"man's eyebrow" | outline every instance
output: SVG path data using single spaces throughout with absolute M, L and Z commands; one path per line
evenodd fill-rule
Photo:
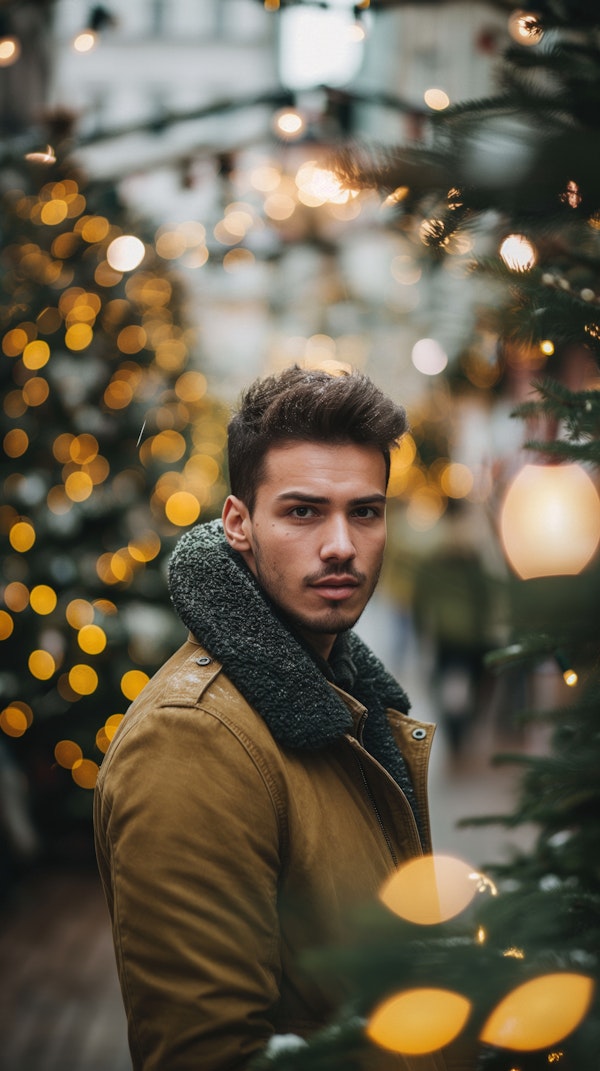
M 283 492 L 276 496 L 276 500 L 281 501 L 299 501 L 311 504 L 329 504 L 332 500 L 326 496 L 317 496 L 301 491 L 290 490 Z M 373 494 L 362 496 L 349 500 L 349 505 L 354 506 L 365 505 L 375 503 L 383 503 L 387 502 L 386 495 L 379 492 L 374 492 Z

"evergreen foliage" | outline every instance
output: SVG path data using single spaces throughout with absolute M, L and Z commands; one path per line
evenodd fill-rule
M 168 607 L 166 559 L 182 526 L 194 523 L 199 513 L 211 517 L 223 494 L 224 411 L 206 396 L 206 379 L 193 363 L 196 341 L 186 324 L 180 280 L 147 241 L 139 267 L 118 272 L 106 261 L 109 244 L 124 233 L 144 237 L 143 222 L 130 220 L 111 190 L 89 185 L 57 164 L 28 166 L 22 161 L 5 171 L 2 194 L 2 287 L 0 295 L 2 454 L 0 472 L 4 490 L 1 518 L 2 600 L 0 614 L 3 659 L 0 681 L 2 745 L 26 772 L 33 792 L 34 818 L 48 854 L 65 858 L 91 852 L 90 801 L 99 762 L 130 699 L 184 637 Z

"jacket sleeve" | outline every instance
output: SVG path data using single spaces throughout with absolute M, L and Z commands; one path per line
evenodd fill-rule
M 129 1039 L 135 1071 L 241 1071 L 267 1043 L 274 1030 L 272 1017 L 279 993 L 280 971 L 277 895 L 281 837 L 275 801 L 261 758 L 218 719 L 202 709 L 166 707 L 149 713 L 128 731 L 125 725 L 106 758 L 95 797 L 95 824 L 98 861 L 112 919 L 118 969 L 128 1021 Z

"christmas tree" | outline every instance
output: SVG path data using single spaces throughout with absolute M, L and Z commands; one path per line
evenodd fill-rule
M 2 604 L 0 622 L 3 669 L 0 677 L 2 745 L 27 773 L 33 794 L 34 818 L 47 852 L 61 857 L 91 850 L 89 822 L 91 796 L 98 765 L 129 701 L 182 639 L 168 606 L 165 576 L 166 559 L 182 526 L 213 515 L 222 497 L 226 413 L 207 396 L 207 381 L 195 362 L 196 339 L 185 323 L 181 284 L 171 265 L 156 253 L 148 225 L 130 219 L 111 189 L 88 183 L 48 152 L 26 160 L 16 155 L 4 172 L 2 195 L 2 288 L 0 296 L 0 333 L 2 353 Z
M 512 814 L 474 817 L 475 822 L 499 821 L 511 828 L 533 822 L 536 842 L 500 867 L 463 875 L 478 887 L 468 906 L 445 915 L 440 906 L 454 880 L 444 864 L 429 875 L 438 895 L 438 912 L 428 919 L 407 910 L 402 885 L 356 922 L 356 947 L 336 956 L 321 949 L 311 963 L 316 971 L 343 970 L 354 997 L 331 1028 L 304 1047 L 287 1043 L 258 1066 L 287 1069 L 352 1067 L 368 1036 L 381 1048 L 412 1054 L 444 1048 L 462 1053 L 469 1067 L 522 1071 L 551 1066 L 593 1071 L 600 1051 L 599 958 L 600 941 L 599 712 L 600 693 L 598 600 L 600 569 L 592 556 L 598 540 L 597 466 L 600 459 L 600 397 L 597 368 L 600 339 L 600 178 L 598 174 L 600 74 L 600 13 L 596 6 L 571 0 L 541 0 L 533 12 L 506 8 L 512 42 L 505 52 L 498 95 L 452 107 L 435 117 L 429 147 L 355 148 L 342 153 L 337 166 L 351 187 L 373 186 L 395 205 L 401 232 L 417 239 L 442 269 L 446 256 L 461 250 L 466 287 L 483 274 L 489 291 L 469 346 L 454 356 L 451 379 L 476 389 L 492 382 L 518 387 L 515 416 L 523 421 L 532 481 L 525 490 L 525 504 L 545 481 L 551 486 L 554 516 L 569 522 L 553 545 L 555 524 L 527 514 L 521 498 L 512 514 L 508 480 L 498 499 L 499 523 L 514 577 L 510 584 L 511 641 L 487 660 L 498 671 L 524 670 L 553 658 L 564 673 L 565 687 L 551 708 L 518 712 L 548 727 L 551 742 L 546 753 L 499 757 L 522 765 L 520 789 Z M 500 342 L 490 355 L 481 343 L 483 334 L 492 331 Z M 523 554 L 524 538 L 533 536 L 533 553 Z M 578 504 L 579 482 L 591 495 Z

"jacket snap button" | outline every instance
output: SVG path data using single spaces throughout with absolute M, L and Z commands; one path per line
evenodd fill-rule
M 210 664 L 212 660 L 210 657 L 206 656 L 202 656 L 197 659 L 197 664 L 202 666 Z
M 415 728 L 412 732 L 412 737 L 416 740 L 421 740 L 425 738 L 427 734 L 425 729 L 421 728 Z

